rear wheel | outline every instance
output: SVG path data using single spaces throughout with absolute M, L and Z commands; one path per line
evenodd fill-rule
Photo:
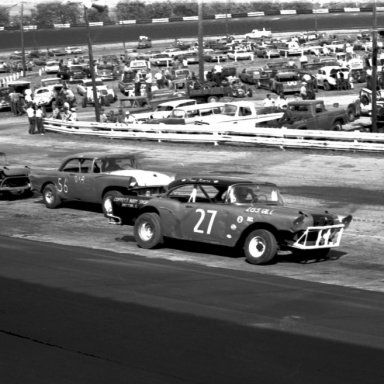
M 217 96 L 209 96 L 207 100 L 209 103 L 214 103 L 219 101 L 217 100 L 219 100 Z
M 251 232 L 247 237 L 244 244 L 244 251 L 246 259 L 249 263 L 257 265 L 267 263 L 273 259 L 277 253 L 278 248 L 276 238 L 270 231 L 262 229 L 258 229 Z
M 52 209 L 56 208 L 57 207 L 61 204 L 61 199 L 58 193 L 56 186 L 53 184 L 48 184 L 48 185 L 44 187 L 42 195 L 43 195 L 43 200 L 47 208 Z
M 163 237 L 161 227 L 160 218 L 158 214 L 154 213 L 144 213 L 136 219 L 134 227 L 134 236 L 136 241 L 141 248 L 147 249 L 151 249 L 156 247 L 163 243 Z
M 347 113 L 348 121 L 351 122 L 355 121 L 356 117 L 356 112 L 354 107 L 350 106 L 347 109 Z
M 339 122 L 334 122 L 332 126 L 332 131 L 341 131 L 342 129 L 342 124 Z

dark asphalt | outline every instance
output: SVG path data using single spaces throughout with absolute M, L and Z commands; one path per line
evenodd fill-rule
M 192 264 L 146 259 L 137 256 L 0 237 L 0 379 L 5 384 L 36 383 L 115 383 L 165 383 L 307 383 L 338 383 L 381 383 L 384 372 L 384 321 L 383 294 L 244 272 L 205 267 Z

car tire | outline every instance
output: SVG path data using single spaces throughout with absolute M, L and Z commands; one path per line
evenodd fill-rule
M 217 96 L 209 96 L 207 100 L 209 103 L 214 103 L 219 101 L 217 100 L 219 100 Z
M 123 193 L 119 192 L 121 191 L 114 190 L 110 190 L 112 191 L 108 191 L 104 194 L 102 202 L 102 209 L 105 216 L 107 215 L 107 211 L 108 209 L 106 201 L 110 199 L 110 198 L 119 197 L 123 197 Z
M 331 89 L 331 88 L 330 84 L 326 81 L 324 81 L 323 86 L 324 90 L 326 91 L 330 91 Z
M 278 248 L 277 242 L 275 237 L 270 231 L 263 229 L 258 229 L 251 232 L 247 237 L 244 243 L 244 251 L 247 262 L 257 265 L 261 264 L 265 264 L 269 262 L 276 256 Z
M 354 107 L 353 106 L 349 106 L 347 109 L 347 112 L 348 122 L 351 122 L 355 121 L 356 117 L 356 111 Z
M 141 248 L 147 249 L 151 249 L 155 248 L 163 243 L 163 237 L 161 227 L 160 218 L 158 214 L 154 213 L 144 213 L 136 219 L 134 227 L 134 236 L 137 243 Z
M 332 126 L 332 131 L 341 131 L 342 129 L 342 124 L 339 122 L 334 122 Z
M 53 184 L 49 184 L 44 187 L 42 194 L 44 203 L 46 207 L 50 209 L 54 209 L 58 207 L 61 203 L 61 199 L 58 193 L 56 186 Z

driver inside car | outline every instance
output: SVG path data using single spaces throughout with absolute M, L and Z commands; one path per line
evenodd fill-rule
M 232 188 L 229 194 L 229 201 L 232 203 L 242 204 L 251 203 L 257 201 L 257 199 L 253 192 L 251 188 L 244 186 L 239 186 Z

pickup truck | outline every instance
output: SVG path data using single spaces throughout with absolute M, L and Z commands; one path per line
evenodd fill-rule
M 250 121 L 256 127 L 270 121 L 274 121 L 281 118 L 284 114 L 282 110 L 277 109 L 273 111 L 267 108 L 256 108 L 255 104 L 251 101 L 240 101 L 225 102 L 221 109 L 223 113 L 219 114 L 200 117 L 198 124 L 217 124 L 217 123 L 234 126 L 239 126 L 245 122 L 249 123 Z
M 173 80 L 173 85 L 174 91 L 188 98 L 195 99 L 199 103 L 213 102 L 217 102 L 220 98 L 225 96 L 229 96 L 229 87 L 219 86 L 212 82 L 203 84 L 185 79 Z
M 342 130 L 342 126 L 348 122 L 347 110 L 335 106 L 330 109 L 327 108 L 322 100 L 301 100 L 299 101 L 293 101 L 288 103 L 288 107 L 283 116 L 278 123 L 280 127 L 285 127 L 291 129 L 314 130 L 329 130 L 338 131 Z
M 65 201 L 77 201 L 102 204 L 103 210 L 105 200 L 109 197 L 136 195 L 141 194 L 148 195 L 162 192 L 169 183 L 174 180 L 174 176 L 150 170 L 139 169 L 138 155 L 134 153 L 115 153 L 111 154 L 90 152 L 71 155 L 63 159 L 59 169 L 35 171 L 31 173 L 30 178 L 33 190 L 42 194 L 46 207 L 52 209 L 58 207 Z

